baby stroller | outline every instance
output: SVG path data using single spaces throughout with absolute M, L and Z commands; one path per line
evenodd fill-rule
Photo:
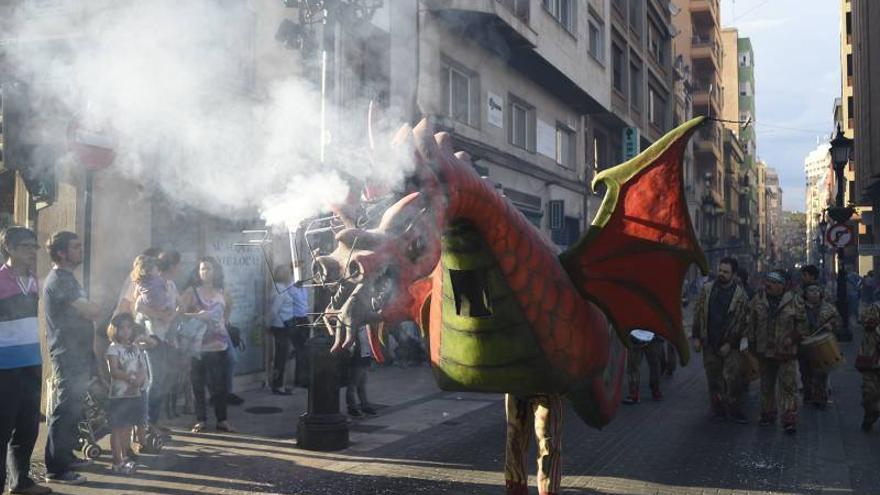
M 108 408 L 109 400 L 107 387 L 99 378 L 95 377 L 91 381 L 83 399 L 83 416 L 78 425 L 78 447 L 85 458 L 93 460 L 101 456 L 104 450 L 97 444 L 100 440 L 111 433 L 108 415 Z M 148 429 L 145 439 L 146 444 L 157 453 L 161 451 L 165 444 L 166 437 L 158 432 Z

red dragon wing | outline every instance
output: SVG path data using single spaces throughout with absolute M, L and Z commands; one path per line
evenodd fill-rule
M 572 248 L 560 255 L 560 259 L 583 296 L 600 306 L 612 322 L 622 340 L 628 344 L 630 330 L 645 329 L 653 331 L 676 345 L 683 365 L 689 358 L 689 347 L 682 327 L 681 290 L 686 272 L 692 263 L 696 263 L 706 274 L 708 270 L 707 262 L 694 233 L 684 193 L 683 158 L 687 142 L 704 118 L 699 116 L 671 131 L 635 158 L 618 166 L 600 172 L 593 180 L 593 188 L 602 181 L 608 190 L 588 232 Z

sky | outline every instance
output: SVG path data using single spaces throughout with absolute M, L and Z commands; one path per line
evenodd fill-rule
M 783 194 L 783 210 L 804 211 L 804 157 L 817 146 L 817 139 L 827 141 L 833 127 L 833 100 L 840 95 L 840 2 L 836 0 L 722 0 L 721 26 L 738 28 L 740 37 L 750 37 L 755 54 L 757 156 L 779 172 Z

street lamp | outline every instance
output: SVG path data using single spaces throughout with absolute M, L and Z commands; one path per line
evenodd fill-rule
M 853 140 L 845 136 L 838 123 L 836 136 L 830 142 L 830 155 L 837 182 L 836 206 L 828 209 L 829 215 L 837 224 L 844 224 L 850 219 L 854 212 L 853 208 L 844 206 L 844 169 L 849 160 L 853 144 Z M 846 273 L 844 263 L 844 248 L 839 246 L 837 250 L 838 260 L 837 287 L 837 308 L 843 320 L 843 324 L 840 337 L 841 341 L 852 341 L 852 335 L 849 328 L 849 311 L 847 297 Z

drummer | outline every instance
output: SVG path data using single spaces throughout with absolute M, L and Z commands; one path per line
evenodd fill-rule
M 627 354 L 627 370 L 629 393 L 622 401 L 626 404 L 638 404 L 640 400 L 640 368 L 643 354 L 648 363 L 649 369 L 649 384 L 653 400 L 659 401 L 663 398 L 660 387 L 661 362 L 664 349 L 663 340 L 650 331 L 640 329 L 632 330 L 630 335 L 632 344 Z
M 712 416 L 717 419 L 730 418 L 742 424 L 748 423 L 742 409 L 743 397 L 747 384 L 743 376 L 740 352 L 743 347 L 741 341 L 745 335 L 748 300 L 746 292 L 741 285 L 734 282 L 734 275 L 738 269 L 738 262 L 732 258 L 724 258 L 719 263 L 716 281 L 703 285 L 695 310 L 692 329 L 695 350 L 703 353 L 703 363 L 707 379 Z
M 796 362 L 798 343 L 808 330 L 803 299 L 791 291 L 785 291 L 789 280 L 788 274 L 782 270 L 773 270 L 766 276 L 764 290 L 757 293 L 749 305 L 749 346 L 758 356 L 760 365 L 761 395 L 761 414 L 760 425 L 769 426 L 775 424 L 777 413 L 777 401 L 776 394 L 778 385 L 779 401 L 783 411 L 782 421 L 786 434 L 795 434 L 797 427 L 797 366 Z
M 824 300 L 824 292 L 819 284 L 811 283 L 804 287 L 806 317 L 809 329 L 808 336 L 818 336 L 830 332 L 835 335 L 842 324 L 842 320 L 834 305 Z M 804 387 L 804 403 L 808 402 L 807 398 L 810 398 L 815 407 L 822 409 L 826 408 L 828 397 L 828 371 L 817 367 L 808 360 L 804 360 L 802 365 L 807 367 L 806 377 L 802 371 L 802 380 Z
M 803 349 L 800 349 L 798 355 L 798 366 L 802 384 L 803 402 L 806 404 L 813 402 L 812 389 L 813 378 L 811 375 L 812 368 L 809 363 L 807 356 L 804 354 Z M 817 266 L 809 264 L 804 266 L 800 269 L 801 281 L 801 287 L 799 294 L 802 298 L 806 299 L 806 287 L 819 284 L 819 270 Z M 822 299 L 827 301 L 832 298 L 823 292 Z

